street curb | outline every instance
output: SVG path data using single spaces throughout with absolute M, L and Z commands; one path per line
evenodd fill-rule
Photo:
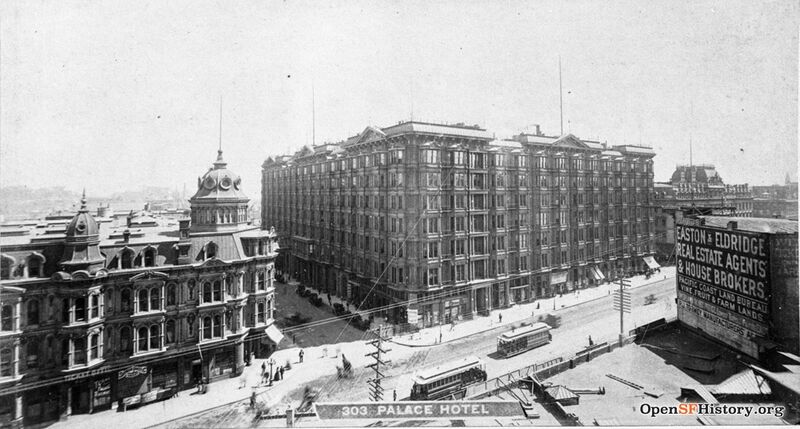
M 461 337 L 449 339 L 449 340 L 438 343 L 428 344 L 407 344 L 390 339 L 388 341 L 402 346 L 415 348 L 426 347 L 432 347 L 457 341 L 466 338 L 471 335 L 480 334 L 519 322 L 522 320 L 518 320 L 507 324 L 498 325 L 494 327 L 478 331 L 471 332 L 467 335 Z M 561 310 L 588 303 L 605 298 L 611 295 L 606 295 L 595 298 L 559 308 L 554 312 L 562 311 Z M 633 289 L 656 283 L 658 281 L 653 281 L 653 282 L 641 284 Z

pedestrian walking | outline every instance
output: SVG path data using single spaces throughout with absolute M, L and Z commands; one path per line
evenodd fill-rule
M 299 363 L 303 363 L 304 351 L 301 349 L 299 352 Z
M 397 400 L 397 393 L 395 388 L 393 391 L 393 401 L 396 402 Z
M 280 378 L 282 381 L 284 377 L 284 373 L 285 369 L 282 365 L 279 369 L 280 377 Z
M 245 372 L 243 372 L 239 379 L 240 383 L 239 385 L 239 389 L 246 387 L 247 381 Z
M 500 313 L 498 313 L 499 323 L 502 323 L 502 314 Z
M 440 330 L 439 337 L 439 343 L 442 343 L 442 333 Z
M 327 348 L 326 346 L 322 348 L 322 358 L 328 357 L 327 356 Z
M 266 371 L 266 363 L 264 362 L 262 362 L 262 367 L 261 365 L 262 373 L 261 371 L 262 378 L 263 376 Z
M 592 336 L 590 335 L 588 336 L 589 346 L 593 346 L 594 344 L 593 339 L 592 341 Z
M 250 399 L 250 406 L 251 408 L 255 408 L 256 402 L 256 398 L 257 398 L 255 389 L 254 389 L 251 394 Z

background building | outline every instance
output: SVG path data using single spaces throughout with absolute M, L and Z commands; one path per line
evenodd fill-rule
M 701 164 L 699 165 L 678 165 L 673 173 L 669 182 L 654 184 L 655 195 L 656 255 L 657 260 L 666 263 L 675 263 L 675 225 L 681 218 L 702 215 L 713 215 L 747 217 L 754 216 L 754 200 L 748 184 L 734 185 L 726 185 L 712 164 Z
M 702 216 L 697 219 L 683 219 L 676 228 L 678 318 L 681 323 L 754 358 L 764 359 L 768 353 L 775 350 L 797 354 L 800 350 L 800 301 L 798 283 L 797 222 L 785 220 L 712 216 Z
M 798 220 L 798 182 L 792 182 L 787 174 L 785 185 L 753 186 L 754 201 L 753 199 L 753 214 L 758 217 L 773 218 L 782 218 L 794 220 Z
M 213 167 L 198 182 L 198 190 L 191 199 L 191 219 L 182 219 L 172 228 L 145 219 L 114 228 L 110 219 L 99 223 L 89 212 L 85 200 L 65 228 L 5 230 L 0 239 L 2 300 L 0 310 L 0 417 L 4 424 L 33 424 L 57 419 L 65 415 L 109 408 L 118 400 L 142 394 L 142 401 L 156 399 L 193 386 L 200 377 L 211 380 L 240 373 L 251 352 L 263 358 L 281 338 L 273 324 L 273 277 L 277 243 L 274 234 L 249 225 L 246 215 L 248 199 L 242 192 L 239 176 L 227 169 L 221 151 Z
M 511 140 L 495 140 L 489 132 L 476 126 L 404 122 L 385 128 L 368 127 L 361 133 L 337 144 L 306 147 L 294 155 L 267 159 L 263 165 L 262 217 L 264 225 L 275 225 L 285 247 L 278 268 L 306 283 L 367 306 L 395 304 L 387 315 L 391 320 L 427 326 L 484 313 L 492 309 L 589 286 L 621 272 L 644 271 L 648 265 L 656 266 L 651 256 L 654 246 L 652 149 L 635 146 L 613 146 L 579 139 L 571 135 L 557 137 L 522 133 Z

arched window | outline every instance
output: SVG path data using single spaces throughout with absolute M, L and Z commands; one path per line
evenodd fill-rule
M 161 309 L 161 305 L 160 288 L 154 288 L 150 289 L 150 309 L 153 310 L 159 310 Z
M 70 348 L 70 342 L 69 338 L 62 338 L 61 345 L 61 368 L 69 368 L 69 361 L 71 353 Z
M 208 282 L 204 282 L 203 285 L 203 303 L 207 303 L 212 301 L 212 287 L 210 283 Z
M 213 337 L 221 337 L 221 326 L 222 328 L 221 318 L 219 315 L 215 315 L 213 321 Z
M 120 344 L 120 351 L 123 356 L 130 356 L 132 348 L 131 345 L 131 331 L 129 327 L 126 326 L 121 328 L 119 332 Z
M 175 321 L 171 319 L 166 322 L 166 342 L 167 344 L 171 344 L 175 342 Z
M 152 325 L 150 329 L 150 349 L 155 350 L 160 349 L 160 326 L 156 325 Z
M 108 289 L 105 293 L 105 297 L 104 301 L 105 309 L 106 314 L 113 314 L 115 306 L 114 305 L 114 293 L 113 289 Z
M 214 242 L 209 242 L 206 246 L 206 259 L 210 259 L 216 257 L 217 251 L 217 246 Z
M 131 293 L 130 289 L 123 289 L 121 293 L 121 297 L 120 301 L 121 305 L 121 310 L 124 312 L 129 312 L 131 308 Z
M 11 279 L 11 271 L 14 264 L 14 260 L 10 257 L 5 255 L 0 255 L 0 279 Z
M 265 323 L 265 306 L 264 302 L 258 302 L 257 305 L 257 311 L 258 323 Z
M 12 350 L 9 348 L 5 348 L 0 351 L 0 376 L 7 377 L 12 376 Z
M 176 300 L 177 302 L 176 295 L 177 293 L 176 286 L 173 282 L 167 286 L 167 305 L 170 306 L 176 305 Z
M 27 325 L 37 325 L 39 322 L 39 301 L 35 299 L 28 302 L 27 311 Z
M 73 363 L 76 365 L 85 365 L 87 361 L 86 338 L 84 337 L 78 337 L 73 339 L 74 351 L 74 358 Z
M 0 330 L 5 331 L 12 331 L 14 323 L 13 322 L 13 307 L 10 305 L 3 305 L 0 314 Z
M 202 319 L 203 321 L 202 325 L 203 324 L 202 328 L 203 338 L 201 339 L 210 339 L 212 335 L 212 321 L 210 317 L 206 317 Z
M 99 358 L 99 334 L 95 334 L 90 337 L 90 360 L 94 360 Z
M 86 301 L 84 297 L 80 297 L 75 299 L 74 304 L 75 308 L 74 312 L 75 316 L 75 321 L 86 321 Z
M 264 245 L 263 241 L 258 240 L 258 255 L 263 255 L 264 253 Z
M 28 277 L 32 278 L 41 277 L 42 275 L 42 271 L 43 261 L 40 255 L 33 255 L 29 256 L 27 266 L 28 264 Z
M 149 311 L 148 303 L 149 305 L 148 296 L 148 291 L 145 289 L 143 289 L 139 291 L 139 298 L 138 302 L 139 306 L 138 311 L 143 312 Z
M 216 280 L 213 284 L 213 301 L 221 301 L 222 299 L 222 283 L 220 280 Z
M 155 249 L 151 248 L 149 248 L 144 251 L 144 266 L 147 267 L 152 267 L 156 265 L 156 257 L 157 253 Z
M 34 368 L 38 366 L 39 340 L 35 337 L 31 337 L 27 339 L 26 350 L 26 357 L 27 367 Z
M 70 298 L 63 298 L 61 304 L 61 319 L 62 323 L 67 324 L 71 322 L 70 318 L 71 308 Z
M 133 268 L 134 254 L 133 250 L 128 249 L 124 249 L 120 255 L 121 269 L 128 269 Z
M 100 296 L 97 294 L 95 294 L 90 296 L 90 318 L 97 318 L 100 316 L 99 311 L 99 306 Z
M 148 350 L 148 328 L 144 327 L 140 327 L 138 331 L 138 351 L 140 352 Z

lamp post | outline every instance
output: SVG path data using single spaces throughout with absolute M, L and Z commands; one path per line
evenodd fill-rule
M 268 386 L 272 386 L 273 384 L 273 366 L 275 363 L 275 362 L 274 358 L 270 358 L 268 361 L 268 362 L 270 366 L 269 377 L 269 381 Z

